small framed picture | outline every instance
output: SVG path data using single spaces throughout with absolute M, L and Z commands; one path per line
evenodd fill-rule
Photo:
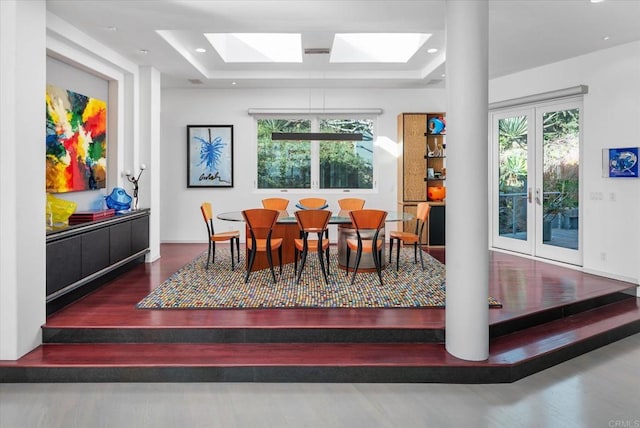
M 614 148 L 608 149 L 608 177 L 638 177 L 639 170 L 638 167 L 638 147 L 629 147 L 627 148 Z
M 233 125 L 187 125 L 187 187 L 233 187 Z

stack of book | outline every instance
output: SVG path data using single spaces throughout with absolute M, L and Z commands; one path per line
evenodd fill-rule
M 69 225 L 74 225 L 89 222 L 105 219 L 111 217 L 115 215 L 115 209 L 106 209 L 104 210 L 91 211 L 81 212 L 77 212 L 73 214 L 69 217 Z

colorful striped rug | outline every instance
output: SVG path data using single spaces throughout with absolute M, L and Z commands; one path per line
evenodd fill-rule
M 383 286 L 381 286 L 376 273 L 358 273 L 354 285 L 350 284 L 352 274 L 347 277 L 344 270 L 338 268 L 336 249 L 331 248 L 331 271 L 328 285 L 324 282 L 316 254 L 309 255 L 300 283 L 296 284 L 293 264 L 283 265 L 283 272 L 280 277 L 276 266 L 277 283 L 273 284 L 269 269 L 253 272 L 247 285 L 243 282 L 246 273 L 244 260 L 231 272 L 229 252 L 217 250 L 215 263 L 206 268 L 206 252 L 176 272 L 136 305 L 141 309 L 210 309 L 275 308 L 443 308 L 445 304 L 445 266 L 427 253 L 423 253 L 425 269 L 421 270 L 420 263 L 414 264 L 412 249 L 401 249 L 400 270 L 396 274 L 395 261 L 383 270 Z M 490 307 L 502 307 L 501 303 L 490 296 L 488 303 Z

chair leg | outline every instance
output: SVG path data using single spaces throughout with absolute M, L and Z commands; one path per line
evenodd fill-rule
M 330 275 L 330 250 L 328 247 L 326 251 L 327 269 L 327 275 Z
M 215 241 L 211 241 L 212 245 L 212 256 L 211 260 L 212 264 L 215 263 L 215 256 L 216 248 Z
M 352 286 L 354 283 L 355 279 L 359 265 L 362 253 L 362 251 L 358 251 L 356 254 L 355 264 L 351 284 Z
M 350 256 L 350 249 L 347 245 L 346 252 L 346 270 L 345 268 L 346 275 L 344 275 L 348 277 L 348 272 Z
M 294 248 L 294 274 L 298 275 L 297 274 L 298 270 L 298 266 L 299 252 L 297 248 L 298 247 Z
M 279 275 L 282 276 L 282 247 L 281 245 L 278 249 L 279 265 Z
M 236 240 L 236 245 L 237 259 L 237 263 L 240 264 L 240 256 L 239 237 L 237 237 Z
M 213 241 L 209 240 L 208 251 L 207 258 L 206 267 L 207 271 L 209 267 L 209 263 L 211 254 L 211 248 L 212 242 Z
M 231 263 L 232 271 L 234 271 L 235 264 L 234 263 L 234 242 L 235 238 L 232 238 L 230 242 L 231 259 Z
M 274 283 L 274 285 L 277 281 L 275 275 L 273 264 L 273 260 L 272 251 L 268 251 L 271 249 L 269 248 L 267 248 L 267 257 L 270 268 L 270 269 Z
M 414 246 L 414 264 L 417 263 L 417 243 L 414 243 L 413 248 Z
M 418 243 L 420 257 L 421 265 L 422 270 L 424 270 L 423 253 L 423 252 L 421 244 Z
M 300 269 L 296 271 L 297 275 L 296 282 L 296 284 L 298 284 L 301 278 L 302 273 L 306 262 L 307 252 L 306 250 L 303 250 L 301 254 L 301 258 Z
M 389 263 L 390 265 L 392 261 L 392 257 L 394 242 L 395 238 L 391 238 L 389 244 L 390 244 L 389 251 Z
M 372 251 L 373 259 L 374 257 L 374 262 L 380 281 L 381 287 L 383 284 L 382 275 L 381 270 L 382 272 L 382 251 L 380 250 L 375 250 L 377 251 Z M 399 250 L 399 245 L 398 248 Z
M 248 283 L 249 278 L 251 271 L 255 258 L 256 252 L 255 248 L 252 248 L 249 257 L 249 262 L 245 278 L 245 283 Z
M 396 260 L 396 270 L 398 273 L 399 269 L 399 262 L 401 245 L 401 241 L 399 238 L 397 241 Z
M 325 269 L 324 260 L 324 254 L 321 245 L 318 245 L 318 256 L 320 264 L 324 278 L 326 284 L 328 285 L 328 281 L 327 274 Z

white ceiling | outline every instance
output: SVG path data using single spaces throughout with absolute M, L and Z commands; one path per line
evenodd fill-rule
M 442 0 L 230 0 L 211 1 L 199 0 L 47 0 L 47 10 L 133 62 L 145 66 L 152 66 L 162 72 L 162 87 L 214 87 L 218 88 L 243 87 L 387 87 L 402 88 L 443 87 L 445 83 L 445 27 L 446 1 Z M 609 0 L 594 5 L 588 0 L 489 0 L 489 75 L 493 78 L 640 39 L 640 0 Z M 425 32 L 433 35 L 407 64 L 373 64 L 369 63 L 339 64 L 329 63 L 329 55 L 304 55 L 302 64 L 243 63 L 225 64 L 203 35 L 209 32 L 300 32 L 304 48 L 330 48 L 334 32 Z M 197 47 L 206 47 L 207 53 L 194 52 Z M 435 55 L 425 52 L 434 47 L 440 50 Z M 195 86 L 189 79 L 199 80 L 203 83 Z

